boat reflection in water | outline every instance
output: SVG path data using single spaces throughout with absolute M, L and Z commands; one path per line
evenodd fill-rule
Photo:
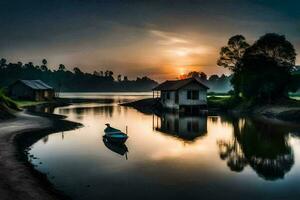
M 162 133 L 170 135 L 181 139 L 185 141 L 193 142 L 194 141 L 198 138 L 206 135 L 207 133 L 207 117 L 205 114 L 201 115 L 182 115 L 178 113 L 163 113 L 159 115 L 153 115 L 153 129 Z
M 110 150 L 122 156 L 125 156 L 126 160 L 128 160 L 128 155 L 127 157 L 128 150 L 127 146 L 123 143 L 113 143 L 108 140 L 104 137 L 103 138 L 103 142 L 106 147 Z

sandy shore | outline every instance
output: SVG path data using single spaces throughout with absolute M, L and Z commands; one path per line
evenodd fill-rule
M 60 199 L 64 198 L 59 192 L 55 191 L 51 185 L 43 175 L 32 169 L 32 166 L 27 161 L 23 153 L 19 153 L 27 146 L 32 144 L 40 138 L 51 133 L 78 128 L 80 124 L 64 120 L 57 116 L 49 117 L 34 116 L 23 111 L 17 114 L 15 118 L 4 121 L 0 121 L 0 199 L 3 200 L 47 200 Z

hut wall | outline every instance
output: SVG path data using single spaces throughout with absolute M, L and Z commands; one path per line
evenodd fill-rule
M 17 83 L 13 85 L 8 89 L 10 90 L 10 94 L 13 98 L 20 99 L 35 100 L 35 94 L 34 90 L 30 89 L 32 88 L 27 87 L 24 85 L 20 83 Z

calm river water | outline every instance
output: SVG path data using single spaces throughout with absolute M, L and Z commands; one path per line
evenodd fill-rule
M 35 165 L 37 170 L 47 174 L 51 182 L 59 189 L 74 199 L 82 200 L 89 199 L 200 199 L 300 199 L 300 146 L 299 131 L 284 127 L 280 127 L 245 118 L 236 118 L 228 116 L 181 116 L 174 114 L 163 114 L 159 116 L 140 112 L 132 108 L 118 106 L 119 102 L 142 98 L 144 96 L 131 94 L 121 95 L 104 94 L 106 95 L 92 94 L 93 98 L 112 98 L 111 102 L 107 104 L 95 103 L 83 103 L 54 109 L 54 113 L 66 115 L 68 120 L 82 123 L 84 127 L 75 130 L 51 134 L 32 145 L 30 153 L 39 159 L 29 160 Z M 128 127 L 129 138 L 125 146 L 118 146 L 104 142 L 102 138 L 106 122 L 123 131 Z

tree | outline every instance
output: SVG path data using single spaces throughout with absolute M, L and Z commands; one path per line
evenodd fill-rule
M 118 82 L 121 82 L 122 80 L 122 75 L 119 74 L 117 78 Z
M 219 78 L 219 76 L 217 75 L 211 75 L 208 80 L 211 82 L 216 82 Z
M 220 51 L 220 57 L 217 62 L 217 65 L 230 69 L 231 71 L 235 71 L 236 69 L 236 67 L 240 61 L 249 45 L 246 41 L 245 37 L 241 35 L 235 35 L 228 40 L 227 46 L 222 47 Z
M 200 72 L 200 74 L 199 75 L 201 80 L 203 81 L 207 81 L 207 76 L 204 72 Z
M 183 75 L 183 76 L 188 78 L 192 77 L 196 77 L 201 79 L 202 80 L 206 81 L 207 79 L 207 75 L 203 72 L 192 71 L 190 72 L 186 75 Z
M 243 36 L 235 36 L 229 39 L 227 47 L 222 47 L 218 64 L 219 65 L 232 70 L 233 74 L 231 81 L 236 95 L 240 95 L 248 99 L 264 102 L 264 101 L 271 102 L 277 99 L 288 97 L 288 90 L 291 89 L 295 90 L 295 83 L 292 87 L 292 78 L 291 73 L 294 68 L 296 56 L 295 50 L 292 44 L 286 40 L 285 36 L 272 33 L 268 33 L 261 37 L 251 46 L 247 44 Z
M 200 72 L 194 71 L 189 72 L 186 76 L 188 78 L 195 77 L 199 77 L 200 76 Z
M 99 72 L 95 71 L 94 70 L 93 75 L 98 77 L 99 76 Z
M 0 60 L 0 69 L 5 68 L 7 64 L 7 62 L 6 64 L 7 60 L 3 58 Z
M 47 65 L 47 60 L 45 59 L 43 59 L 42 62 L 43 65 Z
M 296 54 L 295 49 L 292 44 L 288 41 L 286 39 L 284 35 L 279 35 L 275 33 L 268 33 L 261 37 L 247 50 L 247 54 L 258 55 L 263 55 L 270 58 L 274 60 L 280 65 L 284 67 L 287 67 L 290 71 L 294 69 L 296 57 Z
M 61 71 L 65 71 L 66 68 L 65 65 L 61 64 L 59 64 L 59 66 L 58 70 Z
M 243 57 L 240 68 L 240 71 L 234 74 L 232 81 L 234 88 L 238 88 L 239 90 L 246 99 L 251 99 L 256 101 L 265 102 L 271 103 L 273 100 L 277 100 L 284 97 L 288 97 L 288 92 L 289 84 L 291 80 L 291 75 L 288 69 L 280 65 L 273 59 L 264 55 L 251 55 L 248 54 Z
M 24 65 L 23 64 L 22 62 L 17 62 L 17 64 L 20 68 Z
M 35 68 L 33 64 L 33 62 L 28 62 L 28 68 L 30 69 L 34 69 Z
M 76 67 L 74 68 L 73 69 L 73 70 L 76 75 L 80 75 L 84 73 L 77 67 Z
M 45 72 L 49 70 L 48 69 L 46 65 L 42 65 L 41 68 L 41 70 Z
M 45 59 L 43 59 L 42 62 L 41 70 L 45 72 L 49 70 L 48 69 L 46 65 L 47 65 L 47 60 Z

